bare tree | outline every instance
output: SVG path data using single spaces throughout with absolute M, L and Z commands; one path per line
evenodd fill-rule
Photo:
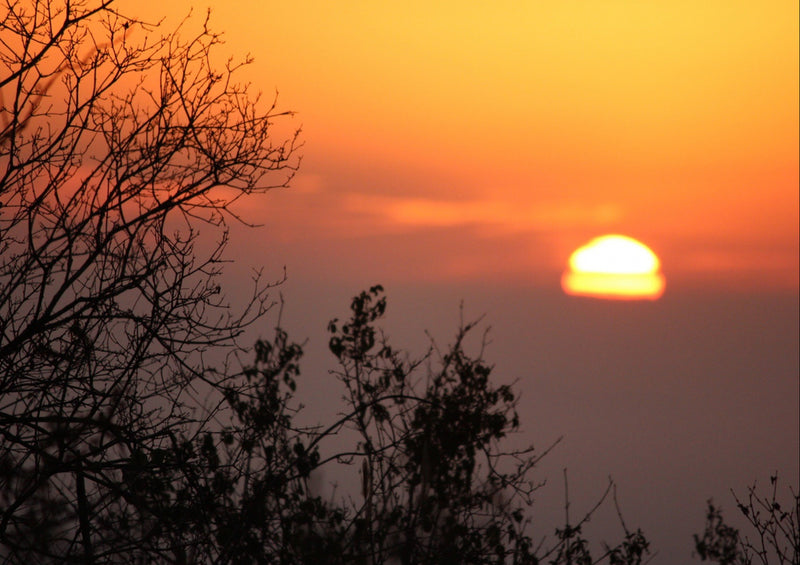
M 206 394 L 227 382 L 225 367 L 207 367 L 206 352 L 235 347 L 243 330 L 267 310 L 269 285 L 254 278 L 251 300 L 238 314 L 229 307 L 218 281 L 227 239 L 226 219 L 234 216 L 231 206 L 238 198 L 287 184 L 297 165 L 297 134 L 274 140 L 274 121 L 284 115 L 273 102 L 264 104 L 236 79 L 236 71 L 250 60 L 213 65 L 220 37 L 204 25 L 186 37 L 180 28 L 170 32 L 117 12 L 113 0 L 6 0 L 0 8 L 0 555 L 7 560 L 104 562 L 122 559 L 186 561 L 186 552 L 159 531 L 165 523 L 143 493 L 159 486 L 140 481 L 144 470 L 175 463 L 182 447 L 213 420 L 218 405 Z

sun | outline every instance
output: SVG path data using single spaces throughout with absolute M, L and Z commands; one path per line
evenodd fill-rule
M 614 234 L 598 237 L 576 250 L 569 258 L 569 266 L 562 278 L 562 288 L 567 294 L 600 298 L 630 300 L 645 299 L 656 300 L 663 294 L 665 287 L 665 280 L 660 271 L 661 263 L 656 254 L 644 244 L 627 236 Z

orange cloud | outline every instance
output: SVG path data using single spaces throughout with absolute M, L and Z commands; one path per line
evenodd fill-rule
M 575 203 L 545 203 L 523 204 L 495 199 L 448 201 L 419 198 L 403 198 L 386 196 L 350 195 L 347 200 L 347 207 L 352 211 L 373 212 L 396 224 L 409 227 L 441 227 L 470 225 L 491 227 L 515 231 L 537 230 L 544 231 L 582 227 L 606 226 L 618 221 L 624 216 L 620 206 L 610 204 L 586 205 Z

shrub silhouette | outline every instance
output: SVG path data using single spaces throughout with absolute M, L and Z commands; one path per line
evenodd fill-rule
M 387 308 L 381 287 L 376 286 L 352 299 L 350 319 L 330 322 L 330 348 L 339 363 L 335 373 L 345 392 L 346 403 L 340 417 L 326 427 L 302 428 L 293 423 L 297 408 L 292 405 L 302 350 L 279 328 L 272 342 L 260 341 L 256 347 L 256 363 L 242 372 L 251 388 L 231 387 L 225 397 L 233 417 L 229 426 L 198 441 L 192 455 L 169 481 L 183 489 L 200 489 L 180 499 L 182 522 L 191 532 L 205 528 L 220 548 L 214 559 L 237 563 L 579 563 L 583 562 L 640 563 L 650 547 L 640 531 L 626 533 L 625 540 L 593 559 L 581 530 L 592 514 L 557 531 L 551 540 L 533 543 L 529 506 L 536 487 L 529 474 L 547 450 L 502 450 L 503 438 L 520 427 L 513 387 L 492 385 L 489 365 L 465 351 L 464 342 L 475 324 L 462 325 L 452 345 L 441 352 L 435 345 L 417 360 L 393 347 L 377 325 Z M 310 488 L 311 472 L 339 462 L 360 474 L 361 496 L 326 500 Z M 343 447 L 341 433 L 347 428 L 355 445 Z M 335 437 L 339 447 L 323 454 L 323 446 Z
M 694 536 L 696 555 L 703 561 L 717 562 L 721 565 L 750 565 L 756 563 L 763 565 L 776 564 L 800 564 L 800 494 L 790 488 L 791 500 L 787 508 L 781 505 L 778 494 L 779 477 L 775 474 L 770 477 L 770 489 L 767 495 L 759 494 L 756 482 L 748 488 L 748 498 L 741 498 L 733 492 L 737 507 L 749 527 L 749 533 L 741 534 L 739 530 L 729 525 L 724 521 L 721 509 L 710 500 L 707 503 L 706 525 L 703 534 Z

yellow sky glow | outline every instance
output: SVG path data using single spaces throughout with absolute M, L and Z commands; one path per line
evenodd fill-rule
M 567 294 L 578 296 L 617 300 L 656 300 L 663 295 L 665 287 L 665 281 L 662 274 L 648 274 L 626 275 L 599 273 L 567 272 L 562 279 L 562 287 Z

